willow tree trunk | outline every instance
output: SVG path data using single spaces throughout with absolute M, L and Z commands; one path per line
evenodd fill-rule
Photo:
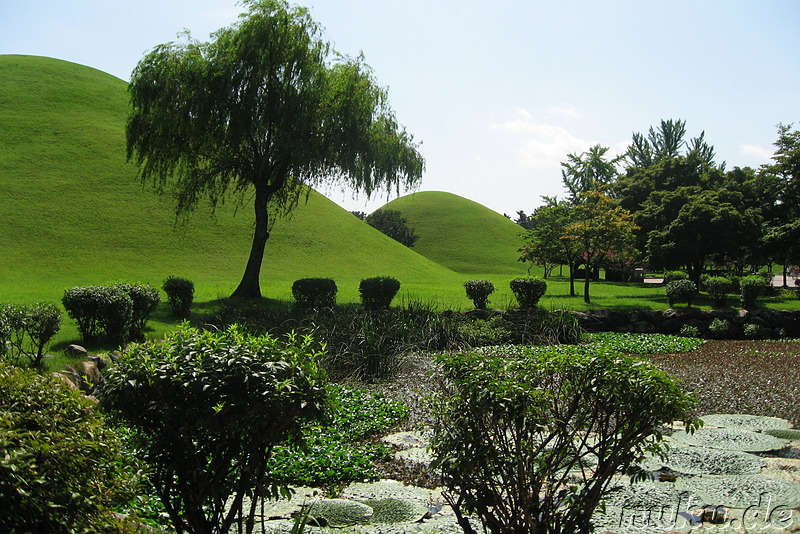
M 268 229 L 269 216 L 267 209 L 269 197 L 267 187 L 257 185 L 254 203 L 255 219 L 255 226 L 251 250 L 243 276 L 238 286 L 231 296 L 248 299 L 258 299 L 262 297 L 260 289 L 260 274 L 266 243 L 270 235 Z

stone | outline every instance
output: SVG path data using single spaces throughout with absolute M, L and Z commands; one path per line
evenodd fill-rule
M 88 357 L 88 351 L 83 347 L 79 345 L 75 344 L 71 344 L 64 349 L 64 351 L 68 356 L 79 357 Z
M 92 361 L 84 361 L 83 364 L 83 372 L 86 378 L 86 381 L 90 383 L 92 387 L 98 385 L 102 380 L 102 376 L 98 367 L 96 363 Z

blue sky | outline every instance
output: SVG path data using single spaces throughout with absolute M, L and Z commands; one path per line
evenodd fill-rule
M 301 2 L 326 29 L 326 37 L 338 51 L 353 55 L 362 50 L 381 84 L 387 86 L 398 119 L 419 142 L 428 167 L 419 190 L 449 191 L 481 203 L 501 213 L 530 212 L 541 203 L 541 195 L 563 196 L 559 163 L 571 152 L 582 152 L 598 142 L 622 153 L 635 130 L 643 132 L 663 119 L 686 119 L 689 138 L 704 133 L 728 167 L 768 164 L 779 122 L 800 125 L 800 2 L 792 0 L 549 1 L 496 0 L 490 3 L 467 0 L 312 0 Z M 0 2 L 0 53 L 50 56 L 94 67 L 126 80 L 139 59 L 155 45 L 173 40 L 185 28 L 198 40 L 207 40 L 211 31 L 232 24 L 243 9 L 233 0 L 93 0 L 18 2 Z M 351 192 L 333 189 L 321 191 L 348 209 L 370 211 L 385 203 L 387 197 L 353 198 Z

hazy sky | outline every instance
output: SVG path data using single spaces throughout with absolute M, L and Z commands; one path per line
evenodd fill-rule
M 428 166 L 419 190 L 449 191 L 481 203 L 501 213 L 530 212 L 539 204 L 541 195 L 564 196 L 559 165 L 569 152 L 582 152 L 598 142 L 622 153 L 635 130 L 643 132 L 663 119 L 686 119 L 688 138 L 704 133 L 728 168 L 769 163 L 778 122 L 800 124 L 800 0 L 639 0 L 619 1 L 583 0 L 497 0 L 493 2 L 464 0 L 311 0 L 304 2 L 338 51 L 352 55 L 362 51 L 380 83 L 387 87 L 399 121 L 419 141 Z M 140 58 L 155 45 L 173 40 L 185 28 L 198 40 L 208 40 L 210 32 L 233 23 L 243 8 L 232 0 L 46 0 L 31 2 L 0 0 L 0 54 L 26 54 L 56 57 L 100 69 L 126 80 Z M 387 198 L 353 199 L 350 192 L 322 191 L 348 209 L 370 211 L 384 203 Z

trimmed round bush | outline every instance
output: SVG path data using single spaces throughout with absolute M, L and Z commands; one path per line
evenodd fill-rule
M 687 279 L 678 279 L 670 281 L 666 285 L 666 293 L 669 304 L 672 308 L 676 302 L 686 302 L 688 307 L 690 307 L 695 297 L 697 290 L 695 283 Z
M 727 295 L 735 290 L 732 282 L 729 278 L 720 276 L 711 276 L 703 279 L 703 285 L 716 306 L 725 306 Z
M 715 318 L 710 322 L 708 329 L 709 333 L 713 338 L 718 339 L 723 339 L 727 338 L 730 331 L 730 324 L 727 320 L 720 318 Z
M 515 296 L 520 308 L 533 308 L 537 307 L 539 301 L 545 293 L 548 285 L 544 279 L 537 277 L 521 277 L 510 280 L 510 287 Z
M 464 285 L 467 297 L 471 299 L 476 309 L 486 309 L 487 305 L 489 302 L 489 295 L 494 292 L 495 289 L 492 282 L 488 280 L 468 280 Z
M 120 284 L 115 286 L 93 286 L 75 287 L 65 291 L 62 303 L 67 312 L 77 323 L 79 331 L 84 341 L 96 341 L 104 331 L 110 341 L 121 344 L 126 340 L 133 315 L 133 300 Z
M 763 331 L 761 326 L 757 324 L 753 323 L 744 324 L 742 328 L 744 337 L 750 340 L 755 340 L 762 339 L 763 335 Z
M 174 316 L 178 318 L 187 318 L 190 313 L 190 308 L 193 301 L 194 293 L 194 285 L 192 281 L 184 278 L 169 276 L 163 284 L 162 288 L 166 293 L 170 307 Z
M 304 308 L 333 308 L 336 304 L 336 295 L 338 291 L 337 285 L 333 279 L 325 278 L 307 278 L 296 280 L 292 286 L 292 294 L 298 306 Z
M 745 308 L 755 308 L 757 299 L 763 295 L 767 286 L 763 277 L 758 275 L 750 275 L 741 279 L 740 284 L 740 293 L 741 305 Z
M 374 277 L 361 280 L 359 287 L 359 292 L 362 304 L 367 310 L 373 311 L 389 308 L 393 299 L 399 290 L 401 283 L 393 277 Z
M 131 298 L 132 304 L 132 311 L 131 318 L 128 325 L 128 339 L 136 341 L 140 341 L 144 339 L 144 329 L 151 314 L 157 307 L 160 301 L 160 295 L 157 289 L 148 285 L 134 284 L 116 284 Z
M 664 279 L 664 283 L 667 284 L 670 282 L 677 280 L 688 280 L 689 278 L 688 274 L 683 271 L 675 270 L 677 271 L 669 271 L 665 272 Z

